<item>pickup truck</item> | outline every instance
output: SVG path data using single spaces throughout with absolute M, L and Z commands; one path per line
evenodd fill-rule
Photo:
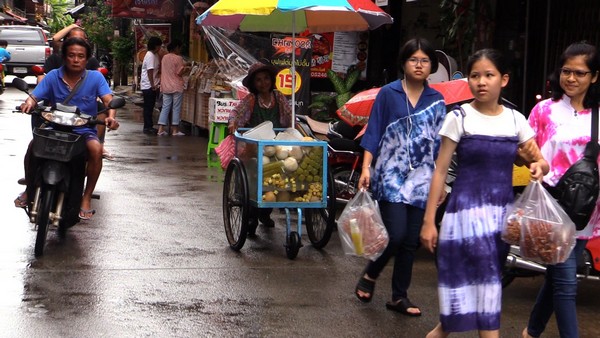
M 20 77 L 24 77 L 30 75 L 35 75 L 32 71 L 31 67 L 35 65 L 43 66 L 46 59 L 51 52 L 46 35 L 40 27 L 20 25 L 9 25 L 7 26 L 0 26 L 0 40 L 6 40 L 8 43 L 7 50 L 11 53 L 11 57 L 10 61 L 4 63 L 5 67 L 5 74 Z

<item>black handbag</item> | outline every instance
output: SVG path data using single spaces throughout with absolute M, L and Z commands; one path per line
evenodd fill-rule
M 575 224 L 578 231 L 584 229 L 587 225 L 595 208 L 600 191 L 597 159 L 600 149 L 598 142 L 598 107 L 592 108 L 592 128 L 591 141 L 586 144 L 584 156 L 570 167 L 560 179 L 554 188 L 549 190 L 572 220 Z

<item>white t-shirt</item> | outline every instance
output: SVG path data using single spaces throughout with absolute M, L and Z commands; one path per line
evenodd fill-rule
M 461 137 L 466 134 L 471 135 L 481 135 L 507 137 L 518 136 L 520 144 L 534 137 L 535 133 L 524 117 L 520 112 L 503 106 L 503 110 L 500 114 L 493 116 L 483 114 L 474 109 L 469 103 L 461 105 L 466 114 L 463 121 L 463 116 L 459 113 L 458 115 L 453 112 L 449 112 L 446 116 L 439 134 L 445 136 L 458 143 Z
M 157 85 L 160 83 L 160 75 L 159 77 L 160 63 L 159 58 L 157 54 L 151 52 L 147 52 L 144 57 L 142 67 L 140 88 L 143 90 L 147 89 L 151 89 L 151 84 L 148 77 L 148 70 L 154 70 L 154 84 Z

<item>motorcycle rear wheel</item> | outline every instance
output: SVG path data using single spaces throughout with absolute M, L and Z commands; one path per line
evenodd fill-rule
M 54 193 L 53 189 L 48 189 L 43 188 L 41 195 L 42 197 L 40 203 L 40 209 L 38 213 L 37 224 L 37 233 L 34 251 L 35 256 L 39 257 L 43 255 L 48 229 L 50 225 L 50 213 L 52 208 L 54 204 Z
M 352 167 L 344 165 L 344 166 L 332 168 L 332 173 L 334 181 L 336 199 L 338 203 L 344 204 L 354 197 L 358 190 L 358 184 L 360 176 L 360 171 L 356 170 L 352 173 Z

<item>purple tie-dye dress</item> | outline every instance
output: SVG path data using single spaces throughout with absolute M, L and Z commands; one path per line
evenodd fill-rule
M 501 300 L 502 293 L 501 272 L 509 247 L 499 238 L 507 207 L 513 202 L 512 180 L 513 164 L 516 156 L 518 137 L 507 137 L 480 135 L 463 135 L 457 146 L 458 172 L 442 223 L 438 241 L 438 268 L 440 311 L 440 319 L 445 332 L 461 332 L 473 330 L 495 330 L 500 328 Z

